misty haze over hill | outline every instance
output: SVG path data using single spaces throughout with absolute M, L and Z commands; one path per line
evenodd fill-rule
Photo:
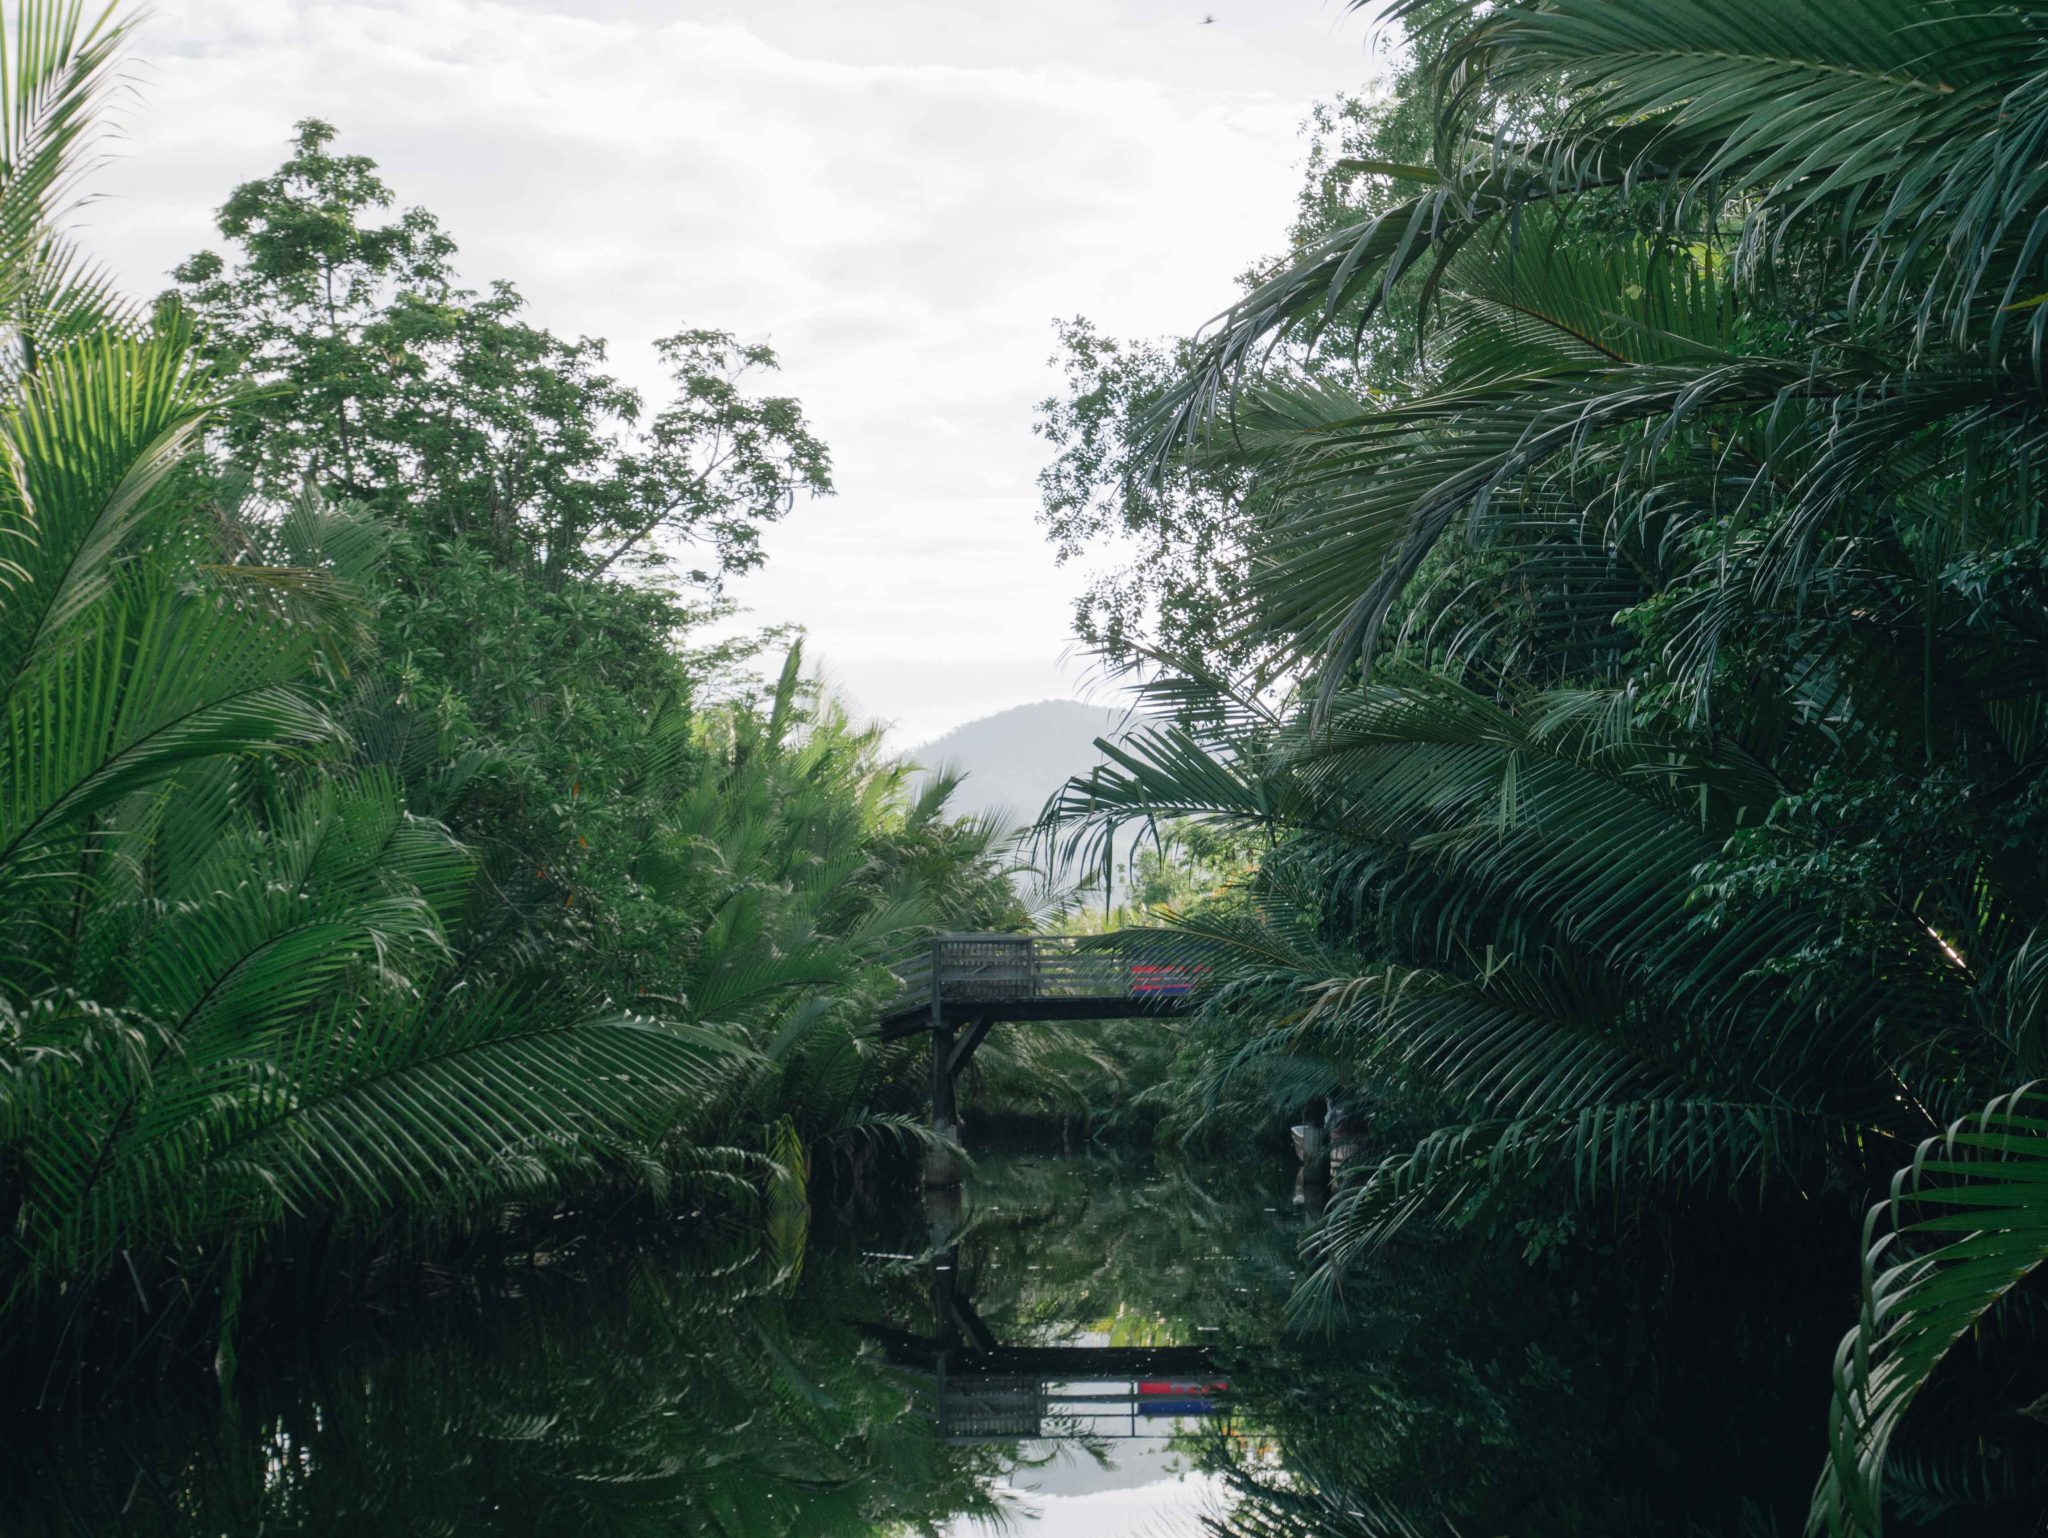
M 1101 760 L 1093 739 L 1112 734 L 1128 715 L 1124 708 L 1091 705 L 1075 700 L 1050 700 L 1009 709 L 960 726 L 917 748 L 907 756 L 927 772 L 948 765 L 967 774 L 951 804 L 954 811 L 967 814 L 998 811 L 1017 827 L 1033 821 L 1048 798 L 1072 775 L 1086 772 Z

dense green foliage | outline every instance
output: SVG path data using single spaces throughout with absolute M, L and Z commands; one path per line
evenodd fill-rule
M 2048 15 L 2034 4 L 1411 0 L 1403 100 L 1329 124 L 1348 154 L 1320 162 L 1295 253 L 1166 366 L 1087 370 L 1048 425 L 1064 455 L 1047 491 L 1061 537 L 1125 508 L 1160 560 L 1213 549 L 1229 566 L 1190 637 L 1183 608 L 1150 615 L 1107 599 L 1097 634 L 1137 667 L 1161 725 L 1143 727 L 1048 813 L 1047 832 L 1077 849 L 1129 822 L 1195 816 L 1271 840 L 1252 878 L 1177 925 L 1218 978 L 1181 1066 L 1181 1118 L 1292 1119 L 1323 1097 L 1368 1103 L 1379 1140 L 1410 1139 L 1344 1186 L 1312 1248 L 1324 1299 L 1407 1223 L 1495 1225 L 1581 1209 L 1629 1224 L 1730 1199 L 1739 1213 L 1796 1211 L 1847 1255 L 1850 1211 L 1875 1200 L 1861 1322 L 1843 1344 L 1816 1529 L 1877 1532 L 1888 1446 L 1903 1420 L 1935 1488 L 1964 1492 L 2042 1452 L 2024 1410 L 2044 1386 L 2023 1352 L 2048 1234 L 2037 1175 L 2048 1125 L 2026 1084 L 2043 1070 L 2048 838 L 2048 549 L 2042 538 Z
M 565 343 L 521 321 L 509 286 L 480 298 L 455 287 L 452 244 L 423 212 L 371 223 L 387 196 L 367 161 L 328 155 L 329 129 L 308 123 L 279 175 L 235 191 L 219 221 L 235 255 L 195 257 L 151 312 L 123 305 L 67 254 L 58 230 L 118 56 L 122 24 L 55 0 L 14 6 L 0 122 L 0 302 L 7 329 L 0 412 L 0 1296 L 8 1380 L 45 1400 L 83 1390 L 138 1339 L 166 1352 L 211 1337 L 231 1370 L 236 1316 L 309 1245 L 333 1279 L 483 1223 L 519 1226 L 580 1195 L 702 1187 L 786 1213 L 819 1141 L 905 1135 L 909 1123 L 883 1113 L 905 1064 L 856 1033 L 892 952 L 925 932 L 1014 916 L 988 827 L 946 820 L 947 781 L 922 790 L 803 676 L 797 651 L 767 687 L 737 685 L 685 647 L 719 575 L 755 564 L 757 527 L 830 479 L 796 403 L 745 388 L 773 355 L 720 334 L 682 331 L 660 345 L 677 397 L 641 425 L 639 401 L 600 371 L 602 343 Z M 692 540 L 710 552 L 693 590 L 658 582 L 661 560 Z
M 502 280 L 481 294 L 459 287 L 453 242 L 429 212 L 413 207 L 387 223 L 370 222 L 393 198 L 367 158 L 331 154 L 334 128 L 312 119 L 299 125 L 292 155 L 271 177 L 236 188 L 218 215 L 219 232 L 237 248 L 234 261 L 206 251 L 179 266 L 177 291 L 201 321 L 204 355 L 228 360 L 274 388 L 236 411 L 223 434 L 224 459 L 271 497 L 288 497 L 308 480 L 436 539 L 461 538 L 556 590 L 572 575 L 600 576 L 623 563 L 660 567 L 673 562 L 676 542 L 701 545 L 709 558 L 692 574 L 699 581 L 759 564 L 758 527 L 786 513 L 796 496 L 830 492 L 829 458 L 793 399 L 747 395 L 746 377 L 777 366 L 772 350 L 718 331 L 682 330 L 655 344 L 676 388 L 674 398 L 649 417 L 640 395 L 604 372 L 605 343 L 592 337 L 566 341 L 521 319 L 522 297 Z
M 1396 0 L 1397 89 L 1321 110 L 1289 254 L 1199 336 L 1149 347 L 1062 325 L 1068 392 L 1043 408 L 1045 523 L 1063 558 L 1119 542 L 1131 560 L 1083 596 L 1079 633 L 1136 680 L 1141 722 L 1045 813 L 1045 847 L 1084 869 L 1150 834 L 1130 895 L 1206 984 L 1187 1030 L 1134 1036 L 1086 1023 L 999 1035 L 976 1062 L 982 1098 L 1031 1114 L 1272 1137 L 1307 1117 L 1366 1131 L 1308 1245 L 1295 1322 L 1340 1331 L 1370 1374 L 1300 1387 L 1301 1336 L 1240 1376 L 1293 1457 L 1285 1480 L 1231 1447 L 1245 1532 L 1395 1532 L 1520 1519 L 1562 1530 L 1674 1530 L 1697 1514 L 1599 1486 L 1604 1468 L 1665 1457 L 1719 1489 L 1766 1438 L 1675 1449 L 1658 1417 L 1805 1360 L 1812 1316 L 1846 1327 L 1831 1377 L 1813 1361 L 1813 1532 L 2036 1530 L 2048 1512 L 2039 1313 L 2048 1274 L 2048 579 L 2048 7 L 2020 0 Z M 605 1211 L 732 1235 L 751 1335 L 613 1251 L 623 1294 L 571 1341 L 458 1347 L 452 1405 L 392 1376 L 278 1415 L 279 1459 L 178 1499 L 260 1522 L 385 1520 L 415 1485 L 332 1477 L 390 1404 L 427 1418 L 401 1445 L 418 1490 L 530 1500 L 533 1522 L 840 1531 L 985 1504 L 989 1468 L 900 1425 L 842 1326 L 809 1368 L 783 1315 L 830 1292 L 803 1268 L 813 1163 L 915 1138 L 921 1064 L 864 1034 L 893 953 L 935 931 L 1023 926 L 990 824 L 959 821 L 804 675 L 801 648 L 756 680 L 752 647 L 689 650 L 768 523 L 831 487 L 830 459 L 795 400 L 765 392 L 775 354 L 727 332 L 678 329 L 655 345 L 672 393 L 653 407 L 610 373 L 604 343 L 535 326 L 510 284 L 465 288 L 450 235 L 307 120 L 278 171 L 229 193 L 218 233 L 151 308 L 125 303 L 62 238 L 124 35 L 77 0 L 19 0 L 0 81 L 0 1366 L 29 1399 L 85 1398 L 207 1355 L 225 1382 L 242 1340 L 480 1249 L 566 1264 L 557 1236 Z M 1047 1253 L 1099 1271 L 1111 1334 L 1189 1324 L 1187 1248 L 1236 1234 L 1191 1195 L 1183 1226 L 1137 1255 L 1137 1223 L 1044 1209 Z M 596 1455 L 505 1412 L 531 1376 L 595 1427 Z M 764 1405 L 759 1464 L 701 1478 L 689 1459 Z M 1124 1268 L 1151 1264 L 1159 1319 L 1109 1314 Z M 639 1488 L 607 1514 L 612 1459 Z M 1643 1344 L 1723 1310 L 1678 1348 Z M 799 1492 L 771 1513 L 755 1473 Z

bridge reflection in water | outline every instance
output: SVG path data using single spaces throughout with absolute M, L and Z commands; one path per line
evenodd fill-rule
M 1195 1346 L 1003 1345 L 958 1288 L 958 1250 L 950 1247 L 931 1260 L 931 1306 L 937 1332 L 928 1336 L 874 1323 L 861 1326 L 886 1366 L 914 1382 L 917 1408 L 934 1422 L 943 1441 L 984 1442 L 1047 1439 L 1115 1440 L 1164 1439 L 1185 1418 L 1227 1419 L 1230 1392 L 1208 1348 Z

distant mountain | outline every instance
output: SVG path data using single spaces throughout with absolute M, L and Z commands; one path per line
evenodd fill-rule
M 1051 795 L 1072 775 L 1084 773 L 1101 761 L 1093 739 L 1113 734 L 1127 715 L 1123 708 L 1095 706 L 1072 700 L 1051 700 L 1009 709 L 958 727 L 910 752 L 910 759 L 928 772 L 946 764 L 967 774 L 951 805 L 964 813 L 1001 812 L 1016 826 L 1031 822 Z

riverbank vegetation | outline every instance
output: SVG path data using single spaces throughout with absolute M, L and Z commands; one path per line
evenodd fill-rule
M 1185 1026 L 1138 1034 L 1083 1022 L 991 1037 L 972 1091 L 988 1109 L 1211 1146 L 1324 1118 L 1350 1155 L 1306 1235 L 1251 1182 L 1232 1204 L 1183 1181 L 1165 1218 L 1128 1192 L 1082 1210 L 1026 1160 L 990 1188 L 1017 1208 L 1003 1243 L 1068 1276 L 1080 1303 L 1017 1283 L 1013 1323 L 1235 1331 L 1245 1425 L 1285 1448 L 1209 1447 L 1244 1499 L 1218 1532 L 1781 1531 L 1787 1489 L 1816 1533 L 2038 1531 L 2048 1504 L 2038 1327 L 2048 1249 L 2048 533 L 2048 13 L 2027 0 L 1397 0 L 1378 15 L 1392 89 L 1320 108 L 1289 250 L 1200 335 L 1153 346 L 1063 324 L 1066 392 L 1043 408 L 1045 524 L 1063 555 L 1128 554 L 1085 592 L 1076 628 L 1135 688 L 1134 725 L 1040 819 L 1042 851 L 1085 870 L 1139 847 L 1126 899 L 1201 983 Z M 0 110 L 0 1364 L 21 1403 L 77 1409 L 153 1381 L 202 1382 L 208 1417 L 254 1341 L 306 1343 L 340 1309 L 471 1288 L 506 1335 L 444 1315 L 270 1400 L 271 1440 L 209 1483 L 215 1420 L 175 1431 L 162 1458 L 80 1456 L 81 1497 L 123 1513 L 153 1467 L 182 1469 L 157 1515 L 244 1523 L 413 1508 L 458 1525 L 492 1502 L 529 1502 L 533 1523 L 849 1532 L 988 1511 L 999 1459 L 909 1424 L 839 1311 L 921 1298 L 927 1260 L 960 1244 L 945 1205 L 896 1249 L 805 1269 L 811 1174 L 920 1137 L 921 1058 L 866 1033 L 896 954 L 936 931 L 1028 928 L 995 825 L 947 815 L 948 777 L 919 782 L 813 681 L 791 637 L 698 644 L 771 523 L 831 490 L 831 459 L 762 343 L 678 323 L 658 344 L 659 400 L 624 383 L 601 342 L 539 327 L 510 283 L 466 287 L 453 238 L 320 120 L 300 122 L 275 173 L 226 191 L 217 237 L 147 303 L 123 296 L 64 237 L 120 74 L 125 22 L 75 0 L 14 0 Z M 348 1463 L 373 1434 L 406 1480 Z M 58 1480 L 48 1530 L 78 1523 Z
M 1300 1305 L 1326 1312 L 1396 1234 L 1721 1228 L 1793 1214 L 1842 1260 L 1841 1342 L 1812 1524 L 1833 1532 L 1877 1532 L 1886 1506 L 1968 1524 L 2042 1511 L 2038 1360 L 2027 1351 L 2048 1238 L 2040 1093 L 2048 932 L 2038 872 L 2048 857 L 2048 558 L 2041 517 L 2048 243 L 2043 243 L 2044 18 L 2033 5 L 1673 3 L 1669 0 L 1407 1 L 1386 14 L 1405 71 L 1394 95 L 1327 113 L 1290 259 L 1257 278 L 1209 331 L 1175 348 L 1130 348 L 1079 322 L 1062 332 L 1071 388 L 1041 419 L 1059 454 L 1045 482 L 1052 535 L 1073 550 L 1120 526 L 1149 540 L 1134 564 L 1084 599 L 1082 628 L 1134 674 L 1154 716 L 1046 813 L 1046 840 L 1083 854 L 1120 828 L 1190 817 L 1264 846 L 1230 895 L 1186 908 L 1171 929 L 1216 979 L 1176 1066 L 1179 1127 L 1273 1127 L 1334 1101 L 1363 1111 L 1374 1156 L 1338 1188 Z
M 9 6 L 0 246 L 0 949 L 0 1361 L 33 1402 L 94 1394 L 198 1349 L 230 1372 L 240 1318 L 277 1293 L 310 1310 L 342 1285 L 429 1257 L 464 1233 L 534 1224 L 567 1199 L 640 1194 L 742 1203 L 799 1190 L 815 1148 L 910 1134 L 914 1074 L 856 1033 L 893 952 L 934 928 L 985 927 L 1017 916 L 989 826 L 948 820 L 944 778 L 913 794 L 905 769 L 804 677 L 800 648 L 757 686 L 738 655 L 690 649 L 723 576 L 757 565 L 759 528 L 830 485 L 828 456 L 794 400 L 765 392 L 773 353 L 724 333 L 680 330 L 659 345 L 674 394 L 655 406 L 606 373 L 602 342 L 558 337 L 527 322 L 513 287 L 462 288 L 449 235 L 309 121 L 277 174 L 232 191 L 219 216 L 223 249 L 193 257 L 154 305 L 126 301 L 62 237 L 121 66 L 124 21 L 63 0 Z

